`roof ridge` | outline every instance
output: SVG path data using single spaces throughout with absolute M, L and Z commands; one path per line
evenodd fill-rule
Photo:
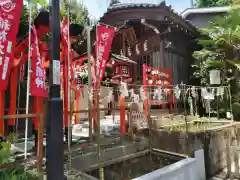
M 100 22 L 109 14 L 115 11 L 125 9 L 143 8 L 163 8 L 163 9 L 172 13 L 172 16 L 174 16 L 185 22 L 186 22 L 186 24 L 190 26 L 190 27 L 195 29 L 197 27 L 195 27 L 190 23 L 185 20 L 182 16 L 173 10 L 171 5 L 166 5 L 166 2 L 164 1 L 161 2 L 157 4 L 149 3 L 121 3 L 115 4 L 107 9 L 107 10 L 99 20 Z
M 223 6 L 219 7 L 213 7 L 197 8 L 188 8 L 184 10 L 181 14 L 182 17 L 185 18 L 189 15 L 193 13 L 207 13 L 220 12 L 224 12 L 229 10 L 231 8 L 228 6 Z

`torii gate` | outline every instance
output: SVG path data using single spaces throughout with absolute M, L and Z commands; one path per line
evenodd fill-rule
M 22 40 L 16 43 L 14 57 L 13 66 L 11 70 L 10 79 L 10 90 L 11 88 L 10 97 L 10 104 L 8 112 L 9 115 L 14 114 L 16 114 L 17 88 L 18 80 L 18 76 L 19 72 L 21 69 L 26 63 L 28 58 L 28 54 L 26 53 L 28 48 L 28 35 L 26 35 Z M 33 22 L 36 28 L 37 32 L 38 39 L 41 40 L 49 31 L 49 12 L 45 11 L 41 11 Z M 48 46 L 45 42 L 41 41 L 40 40 L 39 47 L 41 56 L 44 63 L 43 64 L 43 68 L 47 69 L 49 66 L 49 59 Z M 42 112 L 43 108 L 43 100 L 42 98 L 34 97 L 33 108 L 33 113 L 37 113 Z M 3 91 L 4 92 L 0 92 L 0 115 L 4 115 L 5 99 L 5 92 Z M 81 33 L 82 29 L 84 29 L 80 26 L 74 24 L 75 28 L 75 33 L 72 33 L 71 38 L 71 40 L 75 39 L 76 35 L 78 35 L 76 32 Z M 8 119 L 8 124 L 9 130 L 13 131 L 15 124 L 15 119 L 10 119 L 9 121 Z M 0 134 L 5 135 L 4 130 L 4 121 L 0 119 Z M 37 130 L 38 128 L 38 118 L 34 118 L 33 120 L 34 124 L 34 129 Z M 73 57 L 78 56 L 76 52 L 72 51 L 71 56 Z M 64 55 L 62 51 L 61 56 L 61 62 L 64 63 Z M 65 126 L 67 126 L 66 119 L 65 121 Z M 76 30 L 76 28 L 77 27 L 80 29 Z M 67 113 L 69 112 L 64 112 Z

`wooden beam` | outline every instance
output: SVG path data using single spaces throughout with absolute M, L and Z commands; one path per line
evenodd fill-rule
M 19 119 L 23 118 L 21 119 L 25 118 L 28 118 L 39 117 L 42 115 L 40 114 L 17 114 L 19 115 L 15 114 L 17 115 L 4 115 L 0 116 L 0 120 L 8 119 L 17 118 L 21 118 Z

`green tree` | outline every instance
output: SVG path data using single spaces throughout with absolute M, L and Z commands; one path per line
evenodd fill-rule
M 85 6 L 82 4 L 77 0 L 71 0 L 69 5 L 70 11 L 70 18 L 71 22 L 77 24 L 84 25 L 86 16 L 88 16 L 88 12 Z
M 232 0 L 219 0 L 216 2 L 216 6 L 228 6 L 232 4 Z
M 71 0 L 68 5 L 70 10 L 70 17 L 71 23 L 74 23 L 83 25 L 85 17 L 88 15 L 88 11 L 87 11 L 86 7 L 77 0 Z M 33 18 L 36 17 L 39 12 L 39 10 L 37 7 L 37 5 L 39 5 L 43 7 L 44 9 L 48 9 L 49 8 L 49 4 L 44 0 L 31 0 L 33 4 L 32 10 Z M 21 22 L 23 25 L 28 24 L 28 19 L 29 11 L 26 5 L 24 5 L 23 11 L 21 19 Z M 60 1 L 60 11 L 61 17 L 65 16 L 66 14 L 66 5 L 64 0 Z M 31 1 L 29 0 L 25 1 L 27 2 Z
M 85 18 L 88 14 L 86 7 L 77 0 L 71 0 L 69 4 L 68 4 L 70 11 L 70 19 L 71 23 L 83 25 L 85 20 Z M 19 26 L 19 29 L 17 37 L 20 38 L 27 34 L 28 30 L 29 20 L 29 10 L 27 6 L 25 4 L 23 7 L 22 14 Z M 38 5 L 43 6 L 41 7 L 47 10 L 49 8 L 49 4 L 44 0 L 27 0 L 24 2 L 28 2 L 31 1 L 32 3 L 32 19 L 33 19 L 37 16 L 39 12 Z M 64 0 L 60 1 L 60 10 L 61 18 L 63 18 L 66 14 L 66 5 Z M 49 37 L 49 35 L 45 35 L 44 40 L 48 41 Z
M 239 2 L 233 1 L 234 5 L 228 13 L 226 17 L 217 18 L 210 28 L 201 30 L 203 36 L 199 39 L 199 43 L 203 49 L 194 52 L 193 57 L 196 59 L 192 65 L 194 73 L 193 74 L 194 78 L 198 79 L 201 85 L 209 85 L 209 78 L 208 74 L 211 69 L 220 69 L 222 76 L 222 85 L 226 85 L 230 84 L 233 98 L 233 101 L 238 102 L 240 99 L 240 94 L 237 90 L 238 82 L 240 75 L 240 41 L 240 23 L 239 25 L 240 12 L 238 6 Z
M 199 0 L 197 1 L 197 5 L 199 8 L 206 7 L 216 7 L 223 6 L 227 6 L 232 4 L 232 0 Z
M 113 6 L 113 5 L 121 3 L 119 0 L 111 0 L 109 4 L 109 7 Z

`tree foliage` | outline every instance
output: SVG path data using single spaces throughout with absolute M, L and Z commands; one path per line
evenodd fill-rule
M 0 171 L 0 179 L 3 180 L 37 180 L 38 178 L 30 173 L 30 172 L 25 170 L 23 166 L 21 166 L 13 165 L 13 166 L 6 168 L 1 168 Z M 0 142 L 0 163 L 1 165 L 13 162 L 15 159 L 12 152 L 11 151 L 11 143 L 9 142 Z
M 70 18 L 71 22 L 77 24 L 84 25 L 86 16 L 88 16 L 88 12 L 85 6 L 82 5 L 84 4 L 82 4 L 77 0 L 71 0 L 71 3 L 69 4 L 70 14 Z
M 73 23 L 83 25 L 85 20 L 85 18 L 88 14 L 86 7 L 77 0 L 71 0 L 69 4 L 68 4 L 70 11 L 69 11 L 71 23 Z M 29 13 L 29 9 L 26 4 L 23 7 L 21 19 L 19 27 L 19 31 L 18 35 L 20 36 L 28 31 Z M 48 9 L 49 9 L 49 4 L 44 0 L 34 0 L 36 1 L 32 1 L 32 19 L 34 19 L 37 15 L 39 12 L 38 4 L 39 5 L 43 7 L 41 8 Z M 64 1 L 60 1 L 60 13 L 62 19 L 66 14 L 66 5 Z
M 210 28 L 201 30 L 203 36 L 199 39 L 199 43 L 203 49 L 194 52 L 193 57 L 196 59 L 192 65 L 194 72 L 193 77 L 200 80 L 201 85 L 209 85 L 209 71 L 212 69 L 218 69 L 221 71 L 222 79 L 222 85 L 227 85 L 229 84 L 233 87 L 231 88 L 235 99 L 240 100 L 240 94 L 236 90 L 237 82 L 238 76 L 239 78 L 240 62 L 240 23 L 239 25 L 240 12 L 236 5 L 239 3 L 234 0 L 234 5 L 228 13 L 226 17 L 217 18 Z
M 197 6 L 201 8 L 204 7 L 214 7 L 223 6 L 227 6 L 232 4 L 232 0 L 198 0 L 197 2 Z
M 111 0 L 109 4 L 109 7 L 113 6 L 113 5 L 121 3 L 119 0 Z
M 34 20 L 42 8 L 47 10 L 49 9 L 49 5 L 46 0 L 26 0 L 22 10 L 22 13 L 20 21 L 18 34 L 17 37 L 20 38 L 24 37 L 24 35 L 26 35 L 29 29 L 29 8 L 26 4 L 30 2 L 28 1 L 31 1 L 32 5 L 32 20 L 33 18 Z M 85 23 L 85 19 L 88 14 L 86 7 L 77 0 L 71 0 L 69 4 L 68 5 L 69 9 L 70 21 L 71 23 L 83 25 Z M 66 15 L 66 7 L 67 7 L 64 0 L 60 1 L 60 16 L 62 20 Z M 43 39 L 47 41 L 49 38 L 48 36 L 47 34 Z M 41 8 L 39 10 L 39 6 L 40 4 Z

